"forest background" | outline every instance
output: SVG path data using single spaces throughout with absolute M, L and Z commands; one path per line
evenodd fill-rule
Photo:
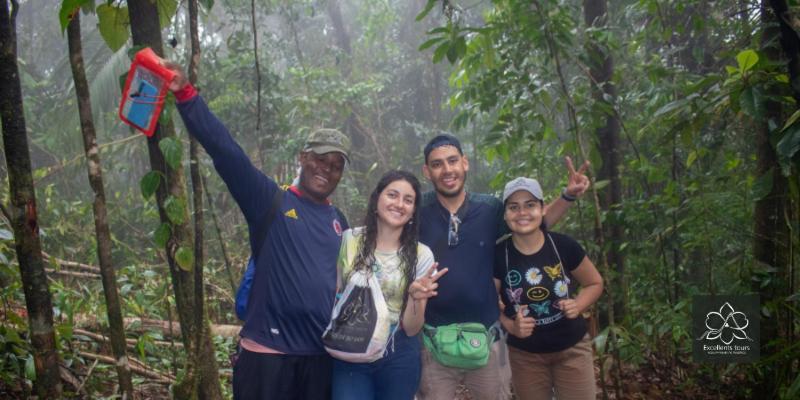
M 0 233 L 0 393 L 4 398 L 127 397 L 230 398 L 230 354 L 236 335 L 233 295 L 249 254 L 245 221 L 207 157 L 190 141 L 168 97 L 159 130 L 152 140 L 132 131 L 117 118 L 121 82 L 134 52 L 146 45 L 185 66 L 213 110 L 263 172 L 286 184 L 296 176 L 295 156 L 308 132 L 321 126 L 342 129 L 354 142 L 353 160 L 332 199 L 357 226 L 369 192 L 383 171 L 399 167 L 420 173 L 423 143 L 440 132 L 453 132 L 462 139 L 471 162 L 468 190 L 499 193 L 505 181 L 521 175 L 538 177 L 550 198 L 558 196 L 566 180 L 563 156 L 591 160 L 593 187 L 557 228 L 578 238 L 605 276 L 606 292 L 592 312 L 600 398 L 799 398 L 798 291 L 800 124 L 800 5 L 797 1 L 589 0 L 164 0 L 92 1 L 0 0 L 0 110 L 4 119 Z M 757 363 L 696 363 L 692 357 L 691 307 L 693 294 L 760 294 L 761 356 Z

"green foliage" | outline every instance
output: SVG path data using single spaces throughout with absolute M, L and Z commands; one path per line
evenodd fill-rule
M 108 4 L 102 4 L 97 7 L 96 11 L 98 16 L 98 24 L 99 32 L 110 49 L 113 51 L 120 49 L 128 40 L 130 36 L 130 31 L 128 27 L 129 23 L 128 8 L 120 6 L 115 6 Z
M 214 5 L 214 0 L 199 0 L 199 2 L 198 3 L 205 9 L 207 13 L 210 12 Z
M 417 15 L 415 19 L 416 21 L 420 21 L 424 19 L 438 2 L 437 0 L 428 0 L 423 10 Z
M 769 169 L 766 173 L 756 179 L 752 187 L 752 191 L 751 195 L 754 202 L 762 199 L 766 197 L 772 191 L 773 187 L 773 169 Z
M 141 178 L 140 182 L 140 186 L 142 197 L 146 200 L 150 198 L 154 195 L 160 184 L 162 178 L 162 174 L 157 171 L 150 171 Z
M 790 128 L 784 130 L 776 145 L 776 152 L 779 158 L 779 162 L 781 165 L 783 174 L 786 176 L 792 175 L 792 166 L 793 164 L 796 171 L 800 163 L 800 157 L 797 157 L 800 151 L 800 125 L 795 121 L 788 127 Z M 795 176 L 798 172 L 794 172 Z
M 170 25 L 171 20 L 177 10 L 178 4 L 178 0 L 155 0 L 156 2 L 159 19 L 159 24 L 162 29 Z
M 183 147 L 181 141 L 174 137 L 165 137 L 159 141 L 159 147 L 168 165 L 173 169 L 179 169 L 181 166 L 183 154 Z
M 691 359 L 688 297 L 695 293 L 747 293 L 751 289 L 753 203 L 772 193 L 773 174 L 755 175 L 754 129 L 767 124 L 783 176 L 797 177 L 799 113 L 785 120 L 773 119 L 776 104 L 790 110 L 796 109 L 784 64 L 768 63 L 760 44 L 762 30 L 751 25 L 758 20 L 732 20 L 719 16 L 738 7 L 732 2 L 716 3 L 712 11 L 706 2 L 669 2 L 641 1 L 609 2 L 608 28 L 586 28 L 580 2 L 497 0 L 479 13 L 459 8 L 429 32 L 418 49 L 429 52 L 433 62 L 456 59 L 449 81 L 452 92 L 447 102 L 456 114 L 450 125 L 464 135 L 476 135 L 487 159 L 502 166 L 489 182 L 497 189 L 515 175 L 535 176 L 554 192 L 563 184 L 558 159 L 561 154 L 591 159 L 595 171 L 602 168 L 595 131 L 603 128 L 609 115 L 618 116 L 622 122 L 619 149 L 624 201 L 597 215 L 604 225 L 623 227 L 625 241 L 606 244 L 605 252 L 614 247 L 625 256 L 625 287 L 613 286 L 611 294 L 625 293 L 627 312 L 613 329 L 623 362 L 636 364 L 659 358 L 667 368 Z M 616 95 L 594 100 L 588 70 L 598 51 L 612 55 Z M 595 262 L 602 255 L 591 234 L 596 211 L 580 203 L 568 222 L 557 227 L 579 237 Z M 744 365 L 726 370 L 726 377 L 745 376 L 752 382 L 760 372 Z M 599 355 L 609 350 L 608 328 L 595 339 Z M 699 368 L 688 380 L 703 380 L 711 368 Z M 447 6 L 451 2 L 429 2 L 420 19 L 429 14 L 435 4 Z M 601 197 L 610 181 L 598 181 L 593 183 Z M 719 390 L 742 395 L 750 389 L 731 389 L 720 384 Z M 599 304 L 601 316 L 612 299 L 604 295 Z M 457 37 L 466 40 L 466 52 L 456 50 Z M 615 271 L 609 271 L 605 279 L 618 283 Z
M 738 65 L 738 73 L 743 74 L 743 75 L 752 69 L 758 62 L 759 58 L 757 54 L 754 50 L 749 49 L 741 52 L 737 54 L 736 58 Z
M 470 158 L 469 191 L 497 191 L 511 176 L 537 176 L 552 200 L 566 183 L 562 155 L 591 159 L 594 172 L 602 168 L 595 133 L 609 115 L 619 115 L 623 123 L 620 149 L 623 202 L 596 216 L 589 196 L 578 202 L 556 229 L 577 237 L 593 259 L 615 245 L 625 256 L 628 308 L 614 329 L 603 330 L 595 340 L 601 357 L 618 350 L 627 368 L 654 362 L 661 372 L 688 370 L 679 380 L 689 386 L 709 387 L 715 397 L 752 398 L 751 383 L 771 372 L 769 363 L 718 368 L 691 363 L 688 325 L 691 294 L 713 292 L 740 293 L 776 285 L 776 269 L 753 266 L 753 202 L 768 195 L 774 177 L 755 173 L 753 131 L 767 124 L 779 162 L 774 168 L 790 178 L 790 194 L 796 200 L 800 124 L 784 64 L 771 65 L 762 43 L 762 27 L 754 2 L 638 1 L 609 2 L 608 29 L 585 28 L 581 2 L 556 0 L 471 2 L 368 0 L 339 0 L 353 53 L 332 46 L 335 36 L 324 1 L 304 0 L 257 2 L 261 75 L 261 124 L 256 128 L 257 105 L 249 1 L 200 2 L 206 13 L 216 6 L 214 19 L 201 22 L 202 55 L 198 85 L 210 107 L 261 171 L 283 184 L 295 178 L 295 157 L 309 131 L 321 126 L 341 128 L 353 138 L 354 158 L 332 199 L 357 226 L 362 217 L 368 193 L 383 170 L 398 167 L 419 171 L 421 146 L 434 135 L 452 128 L 461 139 Z M 187 199 L 167 198 L 169 223 L 154 226 L 159 217 L 153 196 L 163 177 L 150 172 L 145 139 L 119 123 L 116 111 L 119 92 L 115 84 L 99 84 L 103 76 L 117 77 L 127 70 L 128 15 L 123 2 L 101 2 L 96 15 L 87 15 L 84 32 L 85 63 L 93 91 L 98 128 L 119 283 L 125 315 L 175 320 L 165 255 L 174 223 L 185 222 L 190 211 Z M 71 5 L 84 2 L 43 3 L 41 12 L 18 20 L 21 71 L 32 150 L 44 248 L 52 255 L 49 267 L 60 269 L 54 257 L 91 264 L 97 258 L 91 206 L 68 62 L 62 34 Z M 92 364 L 73 350 L 104 351 L 103 346 L 74 332 L 72 321 L 76 315 L 104 315 L 100 280 L 52 278 L 61 355 L 69 367 L 84 373 Z M 198 160 L 236 276 L 249 255 L 246 223 L 208 157 Z M 0 381 L 26 388 L 25 365 L 30 355 L 25 318 L 14 312 L 2 314 Z M 219 241 L 206 221 L 206 273 L 209 317 L 222 324 L 235 321 Z M 156 331 L 136 335 L 135 357 L 156 369 L 169 372 L 183 365 L 183 351 L 158 343 L 166 339 Z M 0 294 L 5 304 L 24 304 L 8 226 L 0 228 Z M 586 50 L 589 43 L 613 55 L 616 95 L 596 102 L 587 70 L 594 57 Z M 177 1 L 159 1 L 160 24 L 176 37 L 184 37 L 186 7 L 175 9 Z M 104 397 L 115 370 L 99 364 L 85 382 L 89 398 Z M 622 226 L 625 239 L 601 249 L 593 235 L 595 216 L 607 226 Z M 185 148 L 178 137 L 158 144 L 170 168 L 181 168 Z M 191 248 L 170 248 L 181 269 L 193 267 Z M 181 127 L 169 95 L 159 121 Z M 217 356 L 223 369 L 233 342 L 216 338 Z M 775 394 L 792 399 L 800 380 L 787 379 Z M 765 313 L 782 316 L 796 300 L 767 304 Z M 186 66 L 186 42 L 166 53 L 167 57 Z M 781 359 L 797 358 L 798 350 L 787 343 L 775 343 L 783 348 Z M 768 101 L 781 105 L 790 114 L 773 119 Z M 593 182 L 601 197 L 609 188 L 608 180 Z M 605 295 L 597 306 L 605 314 L 610 298 Z M 105 42 L 121 50 L 112 54 Z
M 69 23 L 72 19 L 75 13 L 79 12 L 81 8 L 86 6 L 90 6 L 94 4 L 94 0 L 63 0 L 61 4 L 61 8 L 59 11 L 59 21 L 61 28 L 62 35 L 67 27 Z
M 163 107 L 161 113 L 160 112 L 159 117 L 158 124 L 163 125 L 169 124 L 172 120 L 173 111 L 175 110 L 175 98 L 172 93 L 168 93 L 165 98 Z
M 175 253 L 175 259 L 180 268 L 186 271 L 192 271 L 194 264 L 194 255 L 192 250 L 184 246 L 180 246 Z
M 166 223 L 162 223 L 156 230 L 153 235 L 153 239 L 156 245 L 160 248 L 164 248 L 169 240 L 171 233 L 171 229 L 170 225 Z
M 171 223 L 175 225 L 179 225 L 183 223 L 186 219 L 186 203 L 185 199 L 177 197 L 172 196 L 168 196 L 164 203 L 164 208 L 167 215 Z

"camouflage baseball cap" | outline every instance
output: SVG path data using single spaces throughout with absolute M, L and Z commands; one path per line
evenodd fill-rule
M 347 162 L 350 162 L 349 158 L 350 142 L 349 138 L 339 131 L 335 129 L 322 128 L 315 131 L 310 134 L 307 139 L 304 146 L 303 151 L 312 151 L 317 154 L 323 154 L 331 152 L 338 152 L 342 154 Z

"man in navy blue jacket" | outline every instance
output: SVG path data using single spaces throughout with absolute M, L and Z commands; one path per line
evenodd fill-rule
M 179 68 L 169 64 L 179 74 L 170 86 L 177 100 L 177 107 L 189 133 L 198 140 L 212 159 L 216 168 L 245 217 L 250 235 L 251 252 L 256 255 L 254 280 L 241 333 L 242 352 L 234 368 L 233 385 L 235 399 L 324 399 L 330 396 L 331 360 L 323 348 L 321 336 L 330 318 L 336 290 L 336 262 L 343 230 L 348 227 L 327 199 L 340 182 L 348 158 L 349 140 L 337 130 L 323 129 L 313 132 L 297 157 L 301 168 L 299 183 L 284 191 L 271 179 L 256 168 L 222 123 L 215 117 Z M 264 240 L 262 231 L 276 194 L 282 196 Z

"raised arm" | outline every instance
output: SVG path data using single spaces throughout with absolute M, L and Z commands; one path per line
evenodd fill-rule
M 165 66 L 175 71 L 177 75 L 170 85 L 170 89 L 175 94 L 177 101 L 177 108 L 188 131 L 198 141 L 213 160 L 215 168 L 225 183 L 249 223 L 261 220 L 266 211 L 265 203 L 278 188 L 277 184 L 267 177 L 256 168 L 241 147 L 236 143 L 227 129 L 208 108 L 206 104 L 186 78 L 184 72 L 176 64 L 164 62 Z
M 552 227 L 556 225 L 566 213 L 574 201 L 583 195 L 590 186 L 590 181 L 584 173 L 590 165 L 588 160 L 584 161 L 580 168 L 576 171 L 571 158 L 567 155 L 565 162 L 568 172 L 568 183 L 561 196 L 546 206 L 546 213 L 544 219 L 548 227 Z

